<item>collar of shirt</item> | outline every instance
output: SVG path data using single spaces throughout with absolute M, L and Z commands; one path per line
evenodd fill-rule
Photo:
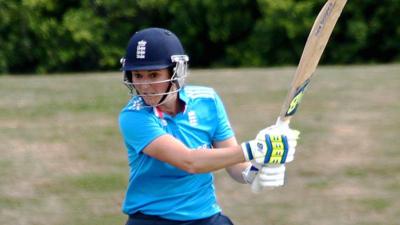
M 184 109 L 182 113 L 186 113 L 189 100 L 184 90 L 185 88 L 184 86 L 178 93 L 178 98 L 184 102 L 185 104 Z M 164 119 L 165 115 L 159 108 L 160 107 L 153 107 L 153 111 L 156 116 L 162 119 Z

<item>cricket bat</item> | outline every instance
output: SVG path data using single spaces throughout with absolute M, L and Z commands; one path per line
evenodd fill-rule
M 348 0 L 328 0 L 319 13 L 312 27 L 305 45 L 303 52 L 292 81 L 287 95 L 276 123 L 277 126 L 288 126 L 292 117 L 296 112 L 306 89 L 309 83 L 311 78 L 315 71 L 324 50 L 330 37 L 336 23 L 347 1 Z M 252 183 L 252 190 L 256 193 L 260 191 L 262 187 L 260 186 L 258 175 Z

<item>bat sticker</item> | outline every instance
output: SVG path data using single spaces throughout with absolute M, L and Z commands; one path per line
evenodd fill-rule
M 335 5 L 335 3 L 329 3 L 329 4 L 321 20 L 318 25 L 318 28 L 316 29 L 315 36 L 319 36 L 325 25 L 327 21 L 329 16 L 331 15 L 333 8 Z
M 285 115 L 286 116 L 291 116 L 296 112 L 299 105 L 306 89 L 310 81 L 310 79 L 307 79 L 298 89 L 295 94 L 291 102 L 290 103 L 289 108 Z

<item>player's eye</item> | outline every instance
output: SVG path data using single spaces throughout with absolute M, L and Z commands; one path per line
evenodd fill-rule
M 137 73 L 133 73 L 132 77 L 133 75 L 133 78 L 138 79 L 144 78 L 143 77 L 141 74 Z
M 150 73 L 149 77 L 152 79 L 156 79 L 158 77 L 158 73 L 154 72 Z

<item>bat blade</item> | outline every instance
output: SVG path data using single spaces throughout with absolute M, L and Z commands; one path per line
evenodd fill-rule
M 308 36 L 301 58 L 293 78 L 290 88 L 280 112 L 279 117 L 281 121 L 288 123 L 293 115 L 295 114 L 310 80 L 316 69 L 325 48 L 341 13 L 347 1 L 348 0 L 328 0 L 323 7 L 317 17 Z
M 319 13 L 313 25 L 308 37 L 299 63 L 295 73 L 289 90 L 283 105 L 277 121 L 276 126 L 287 126 L 290 122 L 290 120 L 297 110 L 305 91 L 306 90 L 311 78 L 315 71 L 324 50 L 332 33 L 334 27 L 347 1 L 348 0 L 328 0 Z M 262 187 L 259 181 L 259 176 L 256 176 L 252 184 L 252 190 L 255 194 L 260 191 Z M 275 167 L 273 164 L 271 167 Z

